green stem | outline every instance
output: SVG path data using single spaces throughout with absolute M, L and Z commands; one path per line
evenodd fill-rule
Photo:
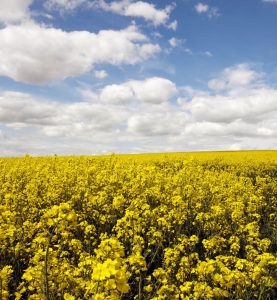
M 50 233 L 49 240 L 48 238 L 48 243 L 46 249 L 44 263 L 44 296 L 45 300 L 50 300 L 49 293 L 48 273 L 48 258 L 49 250 L 54 232 L 58 224 L 56 223 L 53 229 Z
M 142 298 L 142 276 L 140 273 L 139 287 L 139 294 L 138 297 L 139 295 L 138 299 L 141 300 Z
M 261 288 L 258 298 L 258 300 L 261 300 L 262 299 L 262 295 L 264 290 L 265 289 Z
M 155 259 L 157 254 L 158 254 L 158 252 L 160 249 L 160 245 L 159 243 L 158 247 L 157 247 L 155 252 L 151 260 L 148 264 L 147 268 L 149 269 L 150 265 L 151 266 Z
M 96 296 L 98 292 L 99 286 L 99 284 L 100 280 L 97 281 L 96 291 L 95 291 L 93 299 L 95 299 Z

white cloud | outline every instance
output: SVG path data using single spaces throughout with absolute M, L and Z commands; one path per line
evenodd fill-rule
M 102 89 L 100 96 L 101 101 L 109 103 L 119 104 L 122 103 L 128 103 L 134 99 L 134 94 L 133 90 L 129 87 L 123 84 L 124 85 L 115 84 L 111 84 L 113 85 L 109 85 Z
M 207 4 L 199 3 L 195 5 L 195 10 L 200 14 L 208 12 L 209 8 L 209 6 Z
M 220 74 L 219 78 L 215 78 L 209 81 L 208 83 L 209 89 L 217 91 L 227 89 L 232 89 L 240 87 L 246 87 L 253 83 L 257 83 L 257 80 L 263 78 L 264 74 L 256 71 L 252 69 L 251 68 L 248 64 L 240 64 L 229 68 L 227 68 Z
M 204 55 L 208 57 L 213 57 L 213 55 L 210 51 L 207 51 L 203 52 L 203 56 Z
M 177 20 L 174 20 L 174 21 L 170 23 L 167 27 L 170 29 L 174 30 L 175 32 L 177 30 L 178 24 Z
M 29 7 L 33 1 L 34 0 L 1 0 L 0 3 L 0 22 L 7 23 L 18 21 L 20 21 L 29 17 Z
M 95 70 L 94 73 L 95 77 L 99 79 L 103 79 L 107 77 L 108 75 L 108 73 L 104 70 Z
M 117 130 L 119 125 L 130 116 L 129 106 L 131 108 L 136 101 L 135 107 L 152 106 L 157 107 L 156 103 L 161 105 L 175 95 L 177 91 L 176 86 L 170 81 L 166 79 L 153 77 L 141 81 L 135 80 L 130 80 L 121 84 L 108 85 L 99 91 L 90 94 L 87 90 L 82 95 L 85 100 L 71 103 L 57 102 L 37 98 L 27 93 L 8 91 L 4 92 L 0 92 L 0 122 L 6 126 L 15 129 L 30 127 L 39 129 L 49 136 L 71 136 L 79 134 L 86 134 L 87 132 Z M 119 104 L 126 104 L 124 107 Z M 156 111 L 161 108 L 155 108 Z
M 178 98 L 180 109 L 176 109 L 173 105 L 165 106 L 160 110 L 155 110 L 151 107 L 146 111 L 143 110 L 139 113 L 131 115 L 128 120 L 128 131 L 145 142 L 144 151 L 151 151 L 150 144 L 157 151 L 166 151 L 166 149 L 173 151 L 223 149 L 263 149 L 276 147 L 277 129 L 277 119 L 276 121 L 277 107 L 276 101 L 277 94 L 277 90 L 266 87 L 260 87 L 255 90 L 244 91 L 236 95 L 209 95 L 203 92 L 195 93 L 189 101 L 187 98 Z M 160 135 L 164 138 L 161 140 L 157 140 Z
M 241 86 L 246 86 L 253 82 L 261 77 L 261 74 L 253 70 L 246 64 L 241 64 L 232 68 L 228 68 L 224 70 L 225 77 L 227 80 L 227 84 L 232 87 Z
M 135 97 L 140 101 L 155 104 L 159 104 L 167 101 L 171 98 L 177 94 L 177 89 L 174 83 L 169 80 L 162 78 L 157 77 L 153 77 L 142 81 L 134 80 L 130 80 L 125 84 L 130 87 L 134 92 Z
M 183 134 L 189 141 L 193 137 L 202 140 L 201 144 L 207 146 L 207 149 L 231 149 L 235 148 L 248 149 L 264 149 L 276 147 L 277 129 L 277 121 L 276 117 L 277 113 L 277 90 L 266 85 L 261 80 L 264 74 L 251 69 L 249 65 L 242 64 L 225 69 L 222 73 L 220 78 L 210 81 L 209 85 L 213 90 L 213 94 L 208 93 L 186 88 L 181 90 L 191 99 L 179 97 L 177 102 L 183 111 L 187 112 L 191 117 L 190 122 L 184 127 Z M 216 144 L 216 147 L 212 147 L 212 143 Z M 192 143 L 193 147 L 197 146 Z M 199 146 L 199 149 L 203 146 Z
M 249 122 L 258 122 L 261 120 L 271 119 L 273 113 L 277 113 L 277 104 L 276 100 L 277 94 L 277 90 L 264 87 L 262 88 L 253 89 L 241 92 L 235 95 L 230 95 L 198 96 L 193 97 L 191 101 L 185 104 L 184 108 L 189 110 L 196 120 L 201 121 L 219 122 L 228 123 L 240 119 Z
M 11 128 L 17 129 L 27 127 L 40 129 L 43 132 L 48 136 L 72 136 L 88 132 L 99 131 L 108 131 L 115 127 L 121 119 L 123 114 L 115 107 L 94 103 L 84 102 L 60 103 L 36 98 L 29 94 L 17 92 L 11 92 L 7 91 L 0 94 L 0 122 Z
M 194 8 L 195 8 L 195 11 L 199 14 L 206 14 L 209 18 L 218 17 L 220 15 L 217 7 L 210 7 L 209 5 L 199 2 L 201 3 L 196 4 Z
M 174 37 L 173 37 L 168 40 L 169 44 L 173 47 L 176 47 L 182 43 L 182 41 L 181 40 Z
M 58 104 L 45 102 L 40 102 L 35 100 L 28 94 L 17 92 L 10 92 L 8 91 L 0 94 L 0 122 L 5 124 L 14 128 L 26 127 L 28 125 L 44 125 L 51 124 L 55 118 L 58 110 Z
M 184 52 L 189 55 L 194 55 L 195 53 L 189 48 L 184 48 Z
M 51 153 L 66 154 L 103 153 L 104 150 L 110 152 L 144 152 L 198 150 L 256 149 L 269 148 L 273 149 L 277 147 L 277 90 L 253 79 L 253 76 L 246 76 L 249 80 L 239 80 L 239 84 L 246 84 L 242 90 L 237 88 L 237 78 L 228 90 L 215 91 L 211 93 L 186 87 L 177 89 L 176 85 L 168 79 L 153 77 L 142 80 L 128 80 L 122 83 L 107 85 L 99 89 L 91 91 L 87 89 L 81 92 L 83 99 L 75 102 L 56 102 L 45 99 L 41 99 L 29 94 L 17 92 L 0 92 L 0 124 L 1 128 L 0 141 L 1 155 L 7 155 L 13 151 L 17 153 L 32 153 L 47 154 Z M 237 66 L 229 67 L 227 74 L 231 73 Z M 26 143 L 30 138 L 30 143 Z
M 140 17 L 152 23 L 156 26 L 162 25 L 166 25 L 168 23 L 171 12 L 175 5 L 167 5 L 164 9 L 160 9 L 156 8 L 154 4 L 142 1 L 136 1 L 126 0 L 107 2 L 103 0 L 99 0 L 94 2 L 94 6 L 96 6 L 104 10 L 119 14 L 124 16 L 135 17 Z M 167 25 L 175 31 L 177 27 L 177 21 L 175 21 Z
M 133 101 L 137 101 L 149 103 L 154 104 L 160 104 L 167 101 L 171 98 L 177 94 L 177 89 L 174 83 L 169 80 L 162 78 L 157 77 L 153 77 L 142 80 L 130 80 L 122 84 L 117 84 L 109 85 L 102 89 L 100 96 L 101 101 L 112 103 L 127 103 Z
M 260 132 L 259 128 L 258 128 L 252 124 L 246 123 L 238 120 L 231 123 L 225 124 L 210 122 L 195 122 L 188 125 L 185 129 L 185 133 L 189 135 L 202 136 L 219 137 L 233 137 L 236 139 L 241 139 L 245 137 L 251 137 L 251 138 L 260 136 L 264 136 L 264 134 Z M 276 136 L 276 131 L 275 134 Z
M 160 39 L 163 38 L 162 34 L 159 32 L 154 32 L 152 33 L 153 37 Z
M 208 13 L 208 17 L 211 18 L 220 16 L 219 9 L 217 7 L 214 7 L 210 8 Z
M 48 0 L 44 2 L 44 7 L 49 10 L 56 10 L 54 9 L 61 10 L 73 10 L 85 3 L 88 1 L 86 0 Z
M 262 2 L 269 3 L 277 3 L 277 0 L 262 0 Z
M 158 114 L 152 115 L 154 114 L 146 114 L 142 115 L 140 114 L 131 116 L 128 120 L 128 131 L 134 134 L 140 134 L 144 136 L 161 135 L 166 135 L 171 134 L 171 128 L 169 128 L 165 122 L 161 122 L 161 118 L 165 118 L 161 114 L 157 115 Z
M 208 82 L 208 87 L 212 90 L 218 91 L 223 90 L 226 88 L 226 84 L 225 80 L 219 79 L 213 79 Z
M 161 50 L 157 44 L 148 43 L 147 37 L 141 33 L 135 25 L 131 25 L 125 29 L 119 31 L 111 30 L 101 30 L 97 34 L 86 31 L 77 31 L 67 32 L 60 29 L 50 28 L 44 27 L 34 23 L 29 22 L 21 25 L 12 25 L 0 30 L 0 38 L 1 42 L 0 53 L 0 76 L 6 76 L 18 81 L 35 84 L 41 84 L 50 81 L 63 79 L 80 75 L 91 70 L 92 66 L 98 63 L 104 63 L 116 65 L 123 64 L 134 64 L 143 61 Z
M 213 54 L 209 51 L 195 51 L 188 47 L 182 47 L 182 49 L 186 54 L 194 56 L 204 56 L 209 58 L 213 57 Z M 180 40 L 176 40 L 178 46 L 186 43 L 186 40 L 184 39 L 182 40 L 178 39 Z M 173 47 L 175 41 L 174 40 L 170 41 L 169 39 L 169 43 L 174 43 L 171 46 Z
M 180 135 L 180 127 L 184 126 L 187 119 L 185 114 L 180 112 L 178 113 L 168 108 L 168 111 L 164 112 L 155 111 L 153 112 L 148 112 L 137 114 L 132 115 L 128 120 L 128 126 L 127 131 L 133 134 L 140 135 L 147 137 L 156 136 L 163 136 Z
M 44 3 L 44 7 L 49 10 L 59 10 L 60 12 L 67 11 L 71 11 L 79 7 L 98 8 L 121 15 L 131 17 L 137 18 L 142 18 L 149 22 L 153 23 L 154 26 L 165 25 L 168 29 L 176 30 L 178 24 L 176 19 L 168 24 L 169 20 L 170 14 L 173 9 L 175 5 L 174 4 L 166 6 L 164 9 L 158 9 L 154 4 L 143 1 L 124 0 L 107 2 L 103 0 L 87 1 L 89 0 L 48 0 Z

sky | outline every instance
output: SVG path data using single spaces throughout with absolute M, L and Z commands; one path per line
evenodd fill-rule
M 262 149 L 277 149 L 277 0 L 178 0 L 174 1 L 98 0 L 0 0 L 0 156 L 43 155 L 87 155 L 117 153 L 138 153 Z

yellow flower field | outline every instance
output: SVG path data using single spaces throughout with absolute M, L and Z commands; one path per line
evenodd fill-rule
M 3 158 L 0 162 L 0 299 L 60 300 L 91 299 L 95 300 L 138 299 L 168 300 L 181 299 L 191 300 L 202 299 L 277 299 L 277 151 L 244 151 L 240 152 L 181 153 L 138 155 L 113 155 L 94 157 L 43 157 Z

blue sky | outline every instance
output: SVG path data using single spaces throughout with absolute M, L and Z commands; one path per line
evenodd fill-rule
M 277 149 L 277 0 L 208 0 L 148 1 L 122 0 L 116 1 L 92 0 L 1 0 L 0 8 L 0 156 L 31 154 L 35 155 L 62 154 L 90 154 L 183 151 L 256 149 Z

